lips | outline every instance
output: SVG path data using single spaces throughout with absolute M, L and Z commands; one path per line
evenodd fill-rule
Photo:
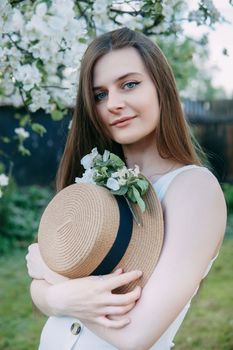
M 135 116 L 130 117 L 132 116 L 125 116 L 127 117 L 122 117 L 116 120 L 112 123 L 110 125 L 112 126 L 121 125 L 121 122 L 123 126 L 123 123 L 131 120 L 137 117 Z

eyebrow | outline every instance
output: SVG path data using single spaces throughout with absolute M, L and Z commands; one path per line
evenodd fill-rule
M 128 77 L 128 76 L 137 74 L 138 75 L 142 75 L 141 73 L 137 72 L 130 72 L 126 74 L 124 74 L 124 75 L 117 78 L 114 82 L 115 83 L 123 79 Z M 95 86 L 97 87 L 93 87 L 93 90 L 101 89 L 103 87 L 101 86 Z

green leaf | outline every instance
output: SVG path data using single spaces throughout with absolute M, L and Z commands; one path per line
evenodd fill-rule
M 147 191 L 149 187 L 149 183 L 146 181 L 148 180 L 140 179 L 136 181 L 137 186 L 141 189 L 141 194 L 144 195 Z
M 45 135 L 43 134 L 47 132 L 46 128 L 42 125 L 38 123 L 33 123 L 31 126 L 33 131 L 37 133 L 41 136 Z
M 111 191 L 111 193 L 113 193 L 115 195 L 125 195 L 126 194 L 128 190 L 127 186 L 121 186 L 119 190 L 115 191 Z
M 51 115 L 52 119 L 55 121 L 57 121 L 62 120 L 64 115 L 62 111 L 58 110 L 56 110 L 52 112 Z
M 118 156 L 112 153 L 110 153 L 110 158 L 109 158 L 113 167 L 118 168 L 118 170 L 124 166 L 125 164 Z
M 136 203 L 136 199 L 134 195 L 132 187 L 130 188 L 129 189 L 126 195 L 127 195 L 128 199 L 134 203 Z
M 24 156 L 30 156 L 31 154 L 31 152 L 27 149 L 21 144 L 20 144 L 18 148 L 18 151 Z
M 10 138 L 6 137 L 2 137 L 1 139 L 3 143 L 10 143 L 11 142 Z
M 142 199 L 139 192 L 136 188 L 135 186 L 132 186 L 133 193 L 135 197 L 136 201 L 138 204 L 142 212 L 144 212 L 146 208 L 145 203 Z
M 100 174 L 104 176 L 108 176 L 108 168 L 106 166 L 102 166 L 99 171 Z
M 19 124 L 21 127 L 25 127 L 29 122 L 30 124 L 31 119 L 29 115 L 25 115 L 25 116 L 22 117 L 22 115 L 19 122 Z

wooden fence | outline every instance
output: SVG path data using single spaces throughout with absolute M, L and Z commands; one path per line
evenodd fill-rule
M 209 160 L 213 167 L 216 175 L 221 182 L 226 181 L 233 183 L 233 100 L 219 100 L 208 102 L 210 101 L 196 101 L 184 100 L 183 103 L 186 116 L 190 124 L 192 125 L 194 132 L 203 148 L 207 153 Z

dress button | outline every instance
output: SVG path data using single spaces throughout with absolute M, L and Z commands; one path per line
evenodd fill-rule
M 74 322 L 71 326 L 71 327 L 70 329 L 72 334 L 74 335 L 78 335 L 81 331 L 81 326 L 78 322 Z

